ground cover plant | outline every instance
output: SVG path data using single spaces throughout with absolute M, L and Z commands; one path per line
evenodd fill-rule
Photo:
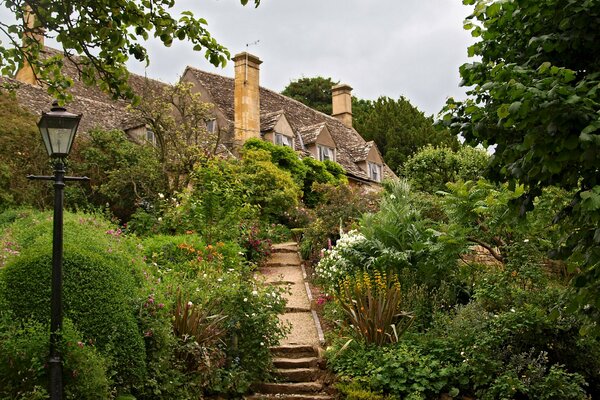
M 270 369 L 270 346 L 276 345 L 285 332 L 276 315 L 285 308 L 280 289 L 266 288 L 252 278 L 253 264 L 247 260 L 242 247 L 235 242 L 211 242 L 196 234 L 149 236 L 141 241 L 99 215 L 65 213 L 64 295 L 65 329 L 62 342 L 66 370 L 70 375 L 65 382 L 68 399 L 104 399 L 132 396 L 137 399 L 191 399 L 210 394 L 236 397 L 248 391 L 250 384 L 265 378 Z M 3 248 L 11 248 L 0 269 L 0 345 L 4 370 L 0 387 L 0 398 L 45 398 L 48 378 L 44 365 L 48 350 L 49 286 L 52 217 L 49 213 L 23 209 L 4 212 L 0 239 Z
M 332 343 L 327 353 L 330 368 L 340 377 L 339 389 L 350 398 L 369 398 L 434 399 L 443 394 L 489 399 L 510 398 L 586 399 L 597 395 L 599 382 L 597 356 L 600 344 L 594 336 L 581 336 L 587 319 L 567 311 L 569 268 L 547 258 L 547 249 L 556 241 L 556 229 L 552 228 L 553 208 L 549 204 L 562 204 L 569 195 L 561 191 L 547 191 L 536 200 L 537 209 L 525 219 L 519 219 L 510 206 L 512 200 L 519 196 L 519 187 L 512 191 L 505 185 L 495 185 L 485 181 L 473 182 L 457 182 L 447 184 L 447 192 L 437 194 L 445 217 L 435 221 L 419 213 L 419 198 L 412 193 L 407 183 L 399 182 L 387 184 L 378 213 L 363 217 L 357 230 L 344 234 L 332 249 L 326 251 L 316 268 L 317 280 L 332 296 L 326 302 L 325 314 L 336 328 L 328 334 Z M 374 283 L 383 272 L 397 274 L 400 304 L 398 315 L 409 315 L 415 320 L 406 331 L 399 330 L 398 340 L 375 341 L 370 338 L 387 331 L 386 338 L 393 338 L 390 322 L 377 325 L 381 314 L 371 315 L 371 304 L 377 304 L 375 294 L 363 298 L 348 276 L 366 276 Z M 484 258 L 472 256 L 475 247 L 487 254 Z M 372 290 L 363 277 L 360 292 Z

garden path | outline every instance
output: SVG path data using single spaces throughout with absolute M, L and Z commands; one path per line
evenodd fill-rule
M 285 313 L 279 316 L 282 321 L 291 325 L 291 329 L 287 336 L 282 340 L 280 346 L 272 348 L 274 371 L 274 381 L 260 383 L 253 386 L 255 393 L 244 398 L 248 400 L 265 400 L 269 399 L 288 400 L 335 400 L 335 390 L 331 388 L 327 375 L 323 370 L 322 353 L 321 347 L 324 343 L 323 334 L 317 314 L 312 308 L 312 295 L 306 279 L 306 273 L 298 253 L 298 245 L 294 241 L 275 245 L 274 250 L 268 261 L 257 272 L 256 277 L 263 280 L 267 285 L 284 285 L 289 289 L 285 297 L 287 301 Z
M 274 245 L 273 252 L 268 261 L 258 270 L 257 277 L 264 279 L 266 284 L 277 285 L 285 285 L 290 289 L 285 297 L 287 301 L 286 312 L 279 316 L 281 320 L 291 324 L 291 331 L 282 341 L 281 345 L 307 345 L 318 346 L 324 343 L 323 333 L 316 313 L 311 307 L 312 295 L 306 279 L 306 274 L 299 255 L 297 242 L 288 242 Z

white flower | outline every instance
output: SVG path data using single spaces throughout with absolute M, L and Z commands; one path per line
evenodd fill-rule
M 260 346 L 264 346 L 264 342 L 260 342 Z
M 257 296 L 258 296 L 258 291 L 254 290 L 252 293 L 252 295 Z
M 158 193 L 158 197 L 161 199 L 164 199 L 164 194 L 160 193 Z
M 510 311 L 514 313 L 515 312 L 516 312 L 514 308 L 511 308 Z
M 160 223 L 162 221 L 162 217 L 159 217 L 158 220 Z
M 247 298 L 244 298 L 243 301 L 246 302 L 247 302 Z
M 191 301 L 190 300 L 187 304 L 188 307 L 192 307 L 193 306 L 193 302 Z
M 524 239 L 523 241 L 524 243 L 528 243 L 529 241 L 529 239 Z

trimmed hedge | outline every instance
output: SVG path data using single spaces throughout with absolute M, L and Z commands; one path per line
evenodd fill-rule
M 65 213 L 65 235 L 63 269 L 63 304 L 65 317 L 71 319 L 86 341 L 91 339 L 103 355 L 107 357 L 111 368 L 111 378 L 118 387 L 125 388 L 137 385 L 145 378 L 145 348 L 142 334 L 135 318 L 136 303 L 141 303 L 140 291 L 141 277 L 140 257 L 134 246 L 117 231 L 112 230 L 110 224 L 103 220 L 89 215 Z M 20 256 L 9 259 L 0 278 L 5 303 L 19 320 L 31 319 L 47 323 L 50 313 L 51 274 L 52 264 L 52 221 L 49 213 L 33 212 L 28 216 L 10 225 L 6 231 L 12 240 L 19 245 Z

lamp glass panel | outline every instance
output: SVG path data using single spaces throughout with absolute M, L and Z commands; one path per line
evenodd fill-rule
M 65 128 L 60 128 L 48 127 L 48 132 L 53 153 L 58 154 L 67 154 L 69 153 L 73 137 L 71 129 L 67 127 Z

